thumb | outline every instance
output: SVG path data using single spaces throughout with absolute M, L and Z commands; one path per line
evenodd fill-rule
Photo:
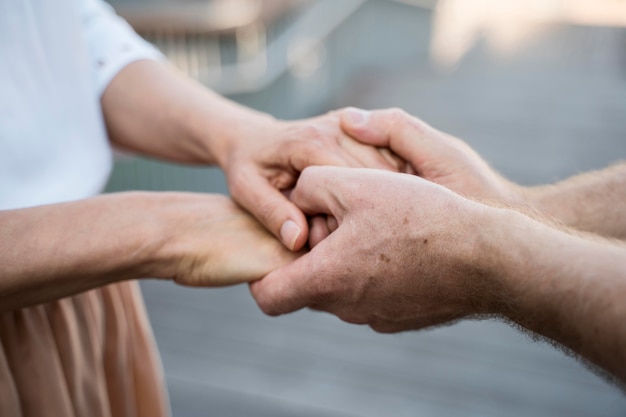
M 311 261 L 312 254 L 309 252 L 291 263 L 272 272 L 262 279 L 251 283 L 250 288 L 251 293 L 261 310 L 266 314 L 273 316 L 290 313 L 313 304 L 318 290 L 315 278 L 315 269 L 316 263 Z

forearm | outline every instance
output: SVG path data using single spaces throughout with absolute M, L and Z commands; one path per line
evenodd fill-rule
M 112 142 L 129 150 L 154 157 L 186 163 L 200 163 L 207 164 L 220 163 L 234 138 L 254 136 L 262 128 L 274 122 L 270 116 L 239 105 L 222 97 L 183 75 L 165 64 L 148 60 L 133 62 L 122 70 L 109 85 L 102 96 L 102 105 L 108 131 Z
M 534 332 L 553 340 L 609 372 L 626 383 L 626 269 L 626 247 L 599 238 L 574 235 L 544 226 L 519 214 L 505 211 L 505 215 L 499 214 L 501 223 L 508 226 L 495 233 L 491 248 L 492 274 L 497 276 L 502 289 L 499 311 L 501 315 Z
M 152 213 L 154 203 L 148 194 L 129 193 L 125 194 L 110 195 L 74 202 L 7 211 L 0 211 L 0 264 L 2 268 L 0 279 L 0 311 L 6 311 L 52 300 L 125 279 L 147 276 L 156 249 L 154 245 L 158 242 L 159 224 Z
M 532 188 L 528 190 L 528 201 L 542 212 L 568 226 L 579 230 L 591 232 L 599 235 L 626 240 L 626 163 L 622 163 L 601 171 L 585 173 L 553 185 Z

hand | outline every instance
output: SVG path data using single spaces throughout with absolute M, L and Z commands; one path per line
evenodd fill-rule
M 98 287 L 129 279 L 148 278 L 172 279 L 182 285 L 199 286 L 222 286 L 259 279 L 275 269 L 296 259 L 299 255 L 288 250 L 264 228 L 225 196 L 204 194 L 178 193 L 129 192 L 108 194 L 87 199 L 22 209 L 0 211 L 3 239 L 0 239 L 0 263 L 3 267 L 0 283 L 0 312 L 13 310 L 69 296 Z
M 236 284 L 259 279 L 275 269 L 296 259 L 299 255 L 286 249 L 283 245 L 253 218 L 233 203 L 229 198 L 219 195 L 204 195 L 185 193 L 169 193 L 164 195 L 166 201 L 157 208 L 165 217 L 161 220 L 166 228 L 164 243 L 157 256 L 160 261 L 154 276 L 173 279 L 179 284 L 189 286 L 220 286 Z
M 381 110 L 372 112 L 356 109 L 346 109 L 341 112 L 342 128 L 355 139 L 372 146 L 389 148 L 408 163 L 407 172 L 416 174 L 428 180 L 444 186 L 458 193 L 474 199 L 483 200 L 513 205 L 522 204 L 525 198 L 523 188 L 508 181 L 495 172 L 477 153 L 461 140 L 433 128 L 422 121 L 398 109 Z
M 306 120 L 290 122 L 280 122 L 267 115 L 239 105 L 220 96 L 162 64 L 143 60 L 129 65 L 117 75 L 107 88 L 102 98 L 102 108 L 111 142 L 127 150 L 182 163 L 209 164 L 218 163 L 225 172 L 232 197 L 252 214 L 291 250 L 301 249 L 307 239 L 308 227 L 304 215 L 281 193 L 293 187 L 300 172 L 307 166 L 316 165 L 363 166 L 397 170 L 394 159 L 387 159 L 387 153 L 359 143 L 343 133 L 340 127 L 339 115 L 334 113 Z
M 271 315 L 285 314 L 307 306 L 332 313 L 349 323 L 368 324 L 378 331 L 389 332 L 420 328 L 476 314 L 489 314 L 496 310 L 491 304 L 494 287 L 490 285 L 487 272 L 480 259 L 473 256 L 480 251 L 481 236 L 491 233 L 487 210 L 496 210 L 463 198 L 439 186 L 416 177 L 373 170 L 324 167 L 312 167 L 303 172 L 291 196 L 293 202 L 307 214 L 328 214 L 337 220 L 338 228 L 300 259 L 271 273 L 261 280 L 251 284 L 251 291 L 263 311 Z
M 219 161 L 226 174 L 230 190 L 234 199 L 249 211 L 290 249 L 295 250 L 301 249 L 307 240 L 308 232 L 307 221 L 303 213 L 283 194 L 294 186 L 301 171 L 308 166 L 317 165 L 331 165 L 349 167 L 370 167 L 397 171 L 396 162 L 374 148 L 355 141 L 343 133 L 339 126 L 339 115 L 335 112 L 311 119 L 292 122 L 282 122 L 272 121 L 249 136 L 241 135 L 231 140 Z

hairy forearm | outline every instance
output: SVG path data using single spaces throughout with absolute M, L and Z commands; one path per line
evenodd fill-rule
M 55 299 L 121 280 L 147 276 L 152 254 L 156 252 L 155 243 L 159 234 L 159 223 L 152 214 L 155 201 L 143 193 L 125 193 L 98 197 L 86 200 L 16 210 L 0 211 L 0 263 L 2 270 L 0 277 L 0 311 L 6 311 Z
M 125 68 L 114 78 L 102 96 L 102 106 L 108 131 L 112 142 L 128 150 L 163 159 L 186 163 L 200 163 L 207 164 L 220 163 L 225 154 L 225 150 L 234 138 L 251 136 L 261 128 L 273 122 L 270 116 L 239 105 L 218 95 L 163 63 L 145 60 L 133 63 Z
M 626 163 L 622 163 L 600 171 L 585 173 L 553 185 L 532 188 L 528 190 L 528 198 L 531 204 L 547 215 L 572 228 L 622 240 L 626 239 Z
M 501 210 L 500 219 L 508 227 L 496 229 L 491 252 L 492 273 L 497 276 L 503 289 L 499 306 L 500 314 L 535 333 L 551 339 L 617 377 L 622 383 L 626 383 L 626 273 L 626 246 L 593 236 L 578 235 L 550 228 L 520 214 Z

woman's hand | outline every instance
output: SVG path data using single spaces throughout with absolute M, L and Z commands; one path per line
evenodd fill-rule
M 222 286 L 255 280 L 297 258 L 299 254 L 291 252 L 252 218 L 225 196 L 205 194 L 132 192 L 108 194 L 85 200 L 14 210 L 0 211 L 0 264 L 3 268 L 0 278 L 0 311 L 7 311 L 64 297 L 104 285 L 128 279 L 145 278 L 172 279 L 181 285 L 200 286 Z
M 309 166 L 326 165 L 349 167 L 366 167 L 397 171 L 398 166 L 396 161 L 374 147 L 359 143 L 342 132 L 338 113 L 330 113 L 325 115 L 305 120 L 286 122 L 272 120 L 256 131 L 234 137 L 224 145 L 223 151 L 216 157 L 226 174 L 230 190 L 234 199 L 250 212 L 291 250 L 297 250 L 303 247 L 307 240 L 308 232 L 307 220 L 301 211 L 285 195 L 295 184 L 301 171 Z
M 205 195 L 186 193 L 167 193 L 167 202 L 161 209 L 166 232 L 162 247 L 158 250 L 155 274 L 159 277 L 172 279 L 179 284 L 189 286 L 223 286 L 258 280 L 273 270 L 298 258 L 299 254 L 288 250 L 249 214 L 244 211 L 228 198 L 221 195 Z

